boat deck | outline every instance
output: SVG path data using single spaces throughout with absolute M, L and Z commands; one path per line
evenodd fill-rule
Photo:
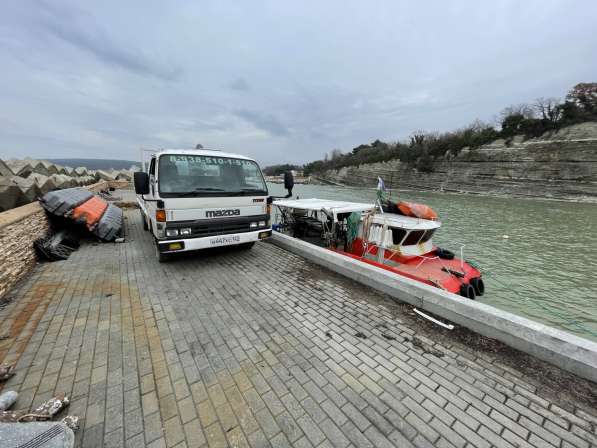
M 81 447 L 226 447 L 349 447 L 587 447 L 597 445 L 596 386 L 463 330 L 448 332 L 416 318 L 410 308 L 267 243 L 258 243 L 252 251 L 221 250 L 184 256 L 162 265 L 155 258 L 149 233 L 142 231 L 138 211 L 126 211 L 127 238 L 124 244 L 85 244 L 66 261 L 40 264 L 27 279 L 5 297 L 0 309 L 0 362 L 17 362 L 17 375 L 3 386 L 21 393 L 16 408 L 28 408 L 62 390 L 72 397 L 68 413 L 82 417 L 76 446 Z

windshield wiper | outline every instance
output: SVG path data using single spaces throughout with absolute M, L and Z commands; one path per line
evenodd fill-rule
M 203 192 L 214 192 L 225 191 L 225 190 L 220 188 L 214 187 L 203 187 L 201 188 L 197 188 L 193 191 L 183 192 L 172 193 L 182 197 L 192 196 L 196 196 L 199 194 Z
M 253 192 L 257 193 L 258 192 L 265 193 L 265 191 L 264 189 L 256 188 L 241 188 L 240 191 L 243 192 Z

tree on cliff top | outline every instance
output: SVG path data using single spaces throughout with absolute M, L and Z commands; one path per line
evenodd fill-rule
M 579 83 L 569 92 L 566 98 L 567 101 L 573 103 L 586 112 L 592 114 L 597 114 L 597 83 Z
M 541 118 L 555 124 L 561 119 L 562 115 L 561 101 L 556 98 L 545 98 L 541 97 L 536 100 L 533 106 L 538 114 Z
M 316 173 L 351 166 L 355 166 L 398 159 L 411 167 L 424 171 L 433 171 L 435 160 L 441 157 L 456 155 L 464 148 L 477 148 L 501 137 L 509 141 L 516 135 L 522 135 L 526 138 L 538 137 L 549 131 L 556 131 L 564 126 L 591 121 L 597 121 L 597 83 L 579 83 L 568 92 L 564 103 L 555 98 L 539 98 L 532 104 L 523 103 L 507 107 L 500 114 L 495 127 L 489 124 L 477 121 L 468 126 L 451 132 L 437 133 L 418 131 L 412 134 L 408 142 L 387 143 L 377 140 L 369 144 L 362 144 L 356 147 L 350 152 L 343 154 L 337 149 L 326 155 L 324 159 L 308 163 L 304 168 L 306 173 Z

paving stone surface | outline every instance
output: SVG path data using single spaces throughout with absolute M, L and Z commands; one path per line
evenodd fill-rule
M 421 333 L 414 317 L 398 315 L 388 298 L 313 265 L 270 244 L 259 243 L 251 251 L 227 250 L 185 255 L 165 264 L 157 263 L 149 233 L 143 232 L 137 210 L 126 211 L 127 241 L 122 244 L 85 244 L 66 261 L 38 265 L 30 277 L 9 294 L 0 314 L 6 362 L 17 362 L 17 374 L 4 387 L 21 393 L 16 408 L 30 408 L 62 390 L 72 397 L 68 413 L 81 416 L 81 428 L 76 434 L 76 447 L 286 447 L 582 447 L 597 446 L 597 410 L 586 401 L 555 397 L 538 382 L 490 352 L 480 352 L 446 336 L 436 340 Z

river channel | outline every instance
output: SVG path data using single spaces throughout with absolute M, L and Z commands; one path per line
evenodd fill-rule
M 464 244 L 464 258 L 478 265 L 483 273 L 487 291 L 479 301 L 579 335 L 597 341 L 597 205 L 543 200 L 534 200 L 425 192 L 399 191 L 393 198 L 424 203 L 434 208 L 440 216 L 442 227 L 434 236 L 434 244 L 457 253 Z M 312 185 L 295 185 L 293 197 L 348 200 L 359 202 L 373 202 L 377 196 L 374 189 Z M 278 184 L 269 184 L 271 195 L 280 196 L 287 192 Z

